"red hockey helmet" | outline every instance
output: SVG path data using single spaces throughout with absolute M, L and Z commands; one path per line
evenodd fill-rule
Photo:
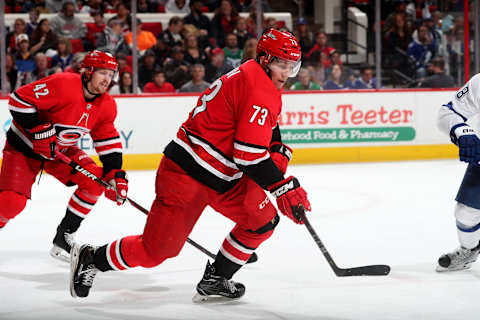
M 118 68 L 118 64 L 114 56 L 110 53 L 97 50 L 93 50 L 95 51 L 88 52 L 85 57 L 82 63 L 82 67 L 86 69 L 90 72 L 93 72 L 97 68 L 101 68 L 113 70 L 115 73 Z
M 257 57 L 263 56 L 267 57 L 264 62 L 265 67 L 276 58 L 285 61 L 293 62 L 293 66 L 289 76 L 293 77 L 296 76 L 301 64 L 301 49 L 295 37 L 290 32 L 284 32 L 271 28 L 263 33 L 257 45 Z

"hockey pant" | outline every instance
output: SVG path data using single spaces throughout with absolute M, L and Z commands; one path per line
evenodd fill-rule
M 27 199 L 31 199 L 31 187 L 42 167 L 42 161 L 26 157 L 11 146 L 7 142 L 3 151 L 3 155 L 2 166 L 0 174 L 0 227 L 2 227 L 11 219 L 20 213 L 26 206 Z M 68 203 L 67 211 L 69 211 L 81 218 L 85 218 L 91 210 L 93 206 L 104 191 L 103 187 L 81 174 L 75 171 L 69 166 L 59 160 L 43 161 L 43 167 L 44 171 L 53 176 L 67 186 L 78 186 Z M 80 149 L 76 147 L 70 147 L 64 154 L 91 172 L 98 176 L 102 176 L 102 168 L 96 165 L 94 161 L 84 152 Z
M 108 244 L 105 249 L 106 259 L 110 267 L 104 270 L 122 270 L 137 266 L 148 267 L 153 267 L 162 263 L 165 259 L 177 256 L 181 250 L 187 238 L 204 209 L 208 205 L 226 217 L 234 221 L 236 225 L 223 242 L 220 252 L 232 262 L 240 266 L 245 263 L 253 252 L 260 244 L 271 236 L 279 218 L 275 208 L 269 200 L 265 192 L 249 178 L 243 177 L 235 187 L 225 193 L 221 194 L 195 180 L 186 173 L 175 163 L 164 156 L 157 171 L 156 184 L 156 197 L 147 218 L 146 224 L 142 235 L 128 236 Z

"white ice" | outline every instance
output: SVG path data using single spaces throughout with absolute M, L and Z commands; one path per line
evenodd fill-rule
M 295 225 L 284 216 L 272 237 L 257 250 L 259 261 L 242 269 L 234 278 L 246 285 L 247 291 L 243 299 L 233 302 L 218 302 L 198 305 L 191 302 L 196 284 L 202 276 L 207 257 L 187 243 L 178 257 L 152 269 L 137 268 L 124 272 L 99 273 L 87 299 L 72 299 L 68 290 L 69 267 L 49 258 L 48 251 L 57 225 L 64 214 L 66 203 L 72 191 L 45 174 L 33 190 L 33 199 L 24 211 L 0 232 L 0 319 L 119 319 L 155 320 L 160 319 L 261 319 L 332 320 L 362 319 L 377 320 L 400 319 L 479 319 L 480 266 L 475 264 L 472 270 L 440 275 L 434 271 L 438 257 L 458 246 L 453 215 L 454 199 L 466 166 L 452 160 L 298 166 L 291 167 L 288 172 L 297 176 L 309 195 L 314 210 L 308 215 L 317 232 L 340 267 L 351 267 L 372 264 L 388 264 L 393 268 L 390 276 L 336 278 L 304 226 Z M 121 208 L 103 198 L 83 224 L 77 236 L 78 242 L 100 245 L 123 236 L 141 233 L 146 217 L 127 203 Z M 211 209 L 206 209 L 190 237 L 216 253 L 224 238 L 234 224 Z M 130 173 L 130 197 L 148 208 L 154 195 L 155 171 Z

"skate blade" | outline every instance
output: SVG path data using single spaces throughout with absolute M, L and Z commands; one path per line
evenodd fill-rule
M 202 295 L 197 292 L 192 298 L 192 302 L 197 303 L 223 303 L 235 301 L 239 300 L 242 297 L 235 298 L 231 298 L 223 296 L 217 295 Z
M 75 270 L 78 263 L 79 258 L 80 246 L 76 245 L 74 245 L 71 250 L 70 271 L 70 293 L 73 298 L 77 298 L 78 297 L 74 289 L 74 282 Z
M 67 263 L 71 262 L 70 261 L 70 255 L 64 250 L 54 245 L 51 249 L 50 252 L 50 256 L 55 259 L 62 262 Z
M 440 273 L 451 272 L 466 270 L 470 269 L 471 268 L 471 264 L 468 265 L 455 267 L 456 268 L 446 268 L 439 265 L 437 265 L 436 270 L 436 272 Z

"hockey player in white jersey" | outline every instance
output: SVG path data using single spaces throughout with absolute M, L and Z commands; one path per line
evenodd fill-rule
M 466 123 L 468 119 L 480 113 L 480 74 L 476 74 L 455 95 L 452 100 L 441 107 L 439 112 L 438 123 L 440 129 L 450 135 L 451 140 L 459 149 L 459 160 L 469 163 L 456 198 L 455 214 L 456 224 L 460 247 L 452 252 L 442 255 L 438 261 L 437 271 L 439 272 L 469 269 L 478 257 L 480 247 L 479 243 L 480 239 L 480 141 L 475 130 Z

